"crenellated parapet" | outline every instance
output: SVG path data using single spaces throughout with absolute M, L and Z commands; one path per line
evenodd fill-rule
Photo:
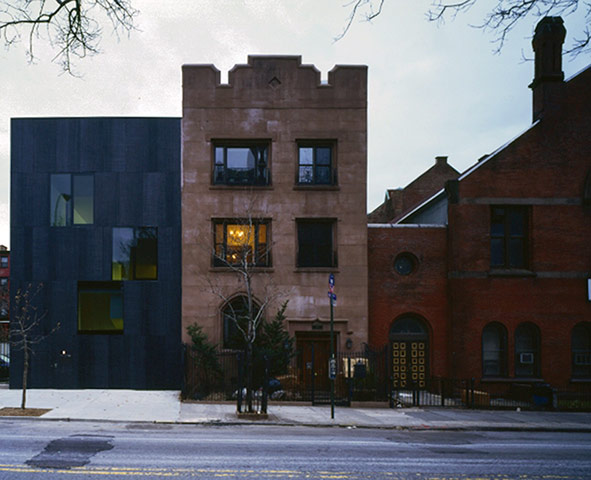
M 365 108 L 367 96 L 367 66 L 336 66 L 328 73 L 328 83 L 322 83 L 319 69 L 312 65 L 302 65 L 300 56 L 248 56 L 248 63 L 234 66 L 228 76 L 228 84 L 221 84 L 220 79 L 220 72 L 214 65 L 184 65 L 182 69 L 183 75 L 183 107 L 196 108 L 211 106 L 219 107 L 248 108 L 256 107 L 265 108 L 307 108 L 329 107 Z

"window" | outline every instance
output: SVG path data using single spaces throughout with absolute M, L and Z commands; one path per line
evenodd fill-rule
M 50 179 L 50 226 L 63 226 L 92 224 L 94 220 L 94 180 L 92 175 L 53 174 Z
M 418 259 L 412 254 L 408 252 L 404 252 L 396 256 L 394 263 L 394 267 L 396 272 L 401 275 L 405 276 L 409 275 L 414 272 L 418 264 Z
M 336 183 L 334 172 L 332 154 L 332 147 L 329 145 L 300 145 L 298 157 L 298 176 L 297 183 L 304 185 L 331 185 Z
M 250 186 L 255 185 L 262 186 L 270 184 L 270 179 L 268 161 L 268 144 L 239 144 L 235 145 L 216 145 L 214 148 L 214 157 L 213 184 L 218 185 L 243 186 Z
M 95 333 L 99 334 L 118 333 L 123 333 L 123 299 L 120 282 L 79 282 L 78 287 L 78 333 Z
M 269 242 L 269 230 L 270 222 L 266 220 L 232 219 L 225 219 L 221 220 L 214 220 L 214 240 L 215 250 L 213 262 L 215 266 L 250 265 L 266 267 L 271 265 Z
M 8 278 L 6 277 L 1 277 L 0 280 L 0 287 L 7 287 L 8 285 Z
M 490 323 L 484 327 L 482 335 L 482 373 L 483 377 L 502 377 L 507 376 L 507 332 L 504 326 L 498 323 Z
M 303 219 L 297 221 L 297 238 L 298 242 L 297 263 L 297 267 L 335 267 L 337 263 L 335 247 L 335 225 L 336 223 L 334 219 Z
M 491 267 L 512 269 L 513 268 L 527 268 L 528 264 L 527 251 L 528 236 L 527 207 L 515 206 L 500 207 L 492 206 L 491 225 Z
M 530 323 L 525 323 L 518 326 L 515 332 L 515 377 L 540 377 L 539 358 L 539 350 L 540 336 L 538 327 Z
M 572 378 L 591 378 L 591 322 L 583 322 L 578 324 L 573 328 L 571 336 L 572 362 Z
M 248 297 L 244 296 L 237 296 L 225 304 L 222 310 L 223 328 L 223 347 L 229 349 L 234 349 L 241 350 L 245 348 L 245 342 L 244 337 L 240 330 L 246 331 L 248 327 L 248 321 L 249 317 L 248 310 Z M 260 308 L 256 303 L 253 305 L 254 309 L 253 315 L 258 315 Z
M 8 268 L 8 257 L 6 256 L 1 256 L 0 259 L 0 268 Z
M 112 261 L 112 280 L 156 280 L 158 269 L 158 241 L 157 228 L 150 227 L 126 228 L 113 228 Z

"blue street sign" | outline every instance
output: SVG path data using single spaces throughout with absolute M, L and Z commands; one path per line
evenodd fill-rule
M 336 304 L 337 299 L 337 295 L 334 293 L 330 291 L 328 293 L 328 297 L 329 297 L 333 306 L 337 305 Z
M 337 368 L 336 359 L 334 358 L 330 358 L 329 361 L 328 369 L 329 379 L 334 380 L 336 377 L 337 372 Z
M 335 283 L 334 273 L 333 275 L 332 272 L 329 276 L 329 285 L 330 287 L 334 287 Z

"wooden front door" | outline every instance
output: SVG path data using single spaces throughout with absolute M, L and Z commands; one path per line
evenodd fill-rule
M 328 375 L 328 361 L 330 357 L 330 337 L 328 333 L 320 333 L 296 332 L 296 346 L 298 354 L 298 364 L 300 375 L 300 379 L 310 384 L 313 376 L 315 390 L 330 390 L 330 385 Z

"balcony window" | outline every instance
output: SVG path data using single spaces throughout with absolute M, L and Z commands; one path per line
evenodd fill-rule
M 310 145 L 300 145 L 298 149 L 298 174 L 297 183 L 301 185 L 334 185 L 335 179 L 333 164 L 333 150 L 331 146 L 327 145 L 312 146 Z
M 214 152 L 213 185 L 242 186 L 264 186 L 270 184 L 270 180 L 268 160 L 268 151 L 269 149 L 267 144 L 256 144 L 252 145 L 245 144 L 241 145 L 215 145 Z
M 270 222 L 266 220 L 232 219 L 214 220 L 214 241 L 215 249 L 213 262 L 215 266 L 254 266 L 265 267 L 270 266 L 269 235 Z

